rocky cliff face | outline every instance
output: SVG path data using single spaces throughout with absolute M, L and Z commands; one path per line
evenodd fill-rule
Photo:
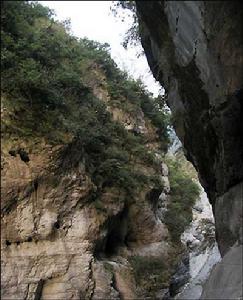
M 65 23 L 55 21 L 50 10 L 37 3 L 25 1 L 5 1 L 1 7 L 1 55 L 1 115 L 2 119 L 1 144 L 1 259 L 2 268 L 1 299 L 15 299 L 129 299 L 149 297 L 154 298 L 161 289 L 168 287 L 171 267 L 178 253 L 174 251 L 167 226 L 160 218 L 159 209 L 163 200 L 167 198 L 170 189 L 168 170 L 163 157 L 168 142 L 166 114 L 139 82 L 132 79 L 118 68 L 110 56 L 107 45 L 86 39 L 78 39 L 70 35 Z
M 231 251 L 239 253 L 242 239 L 243 161 L 243 131 L 242 120 L 243 116 L 242 95 L 243 70 L 242 66 L 243 60 L 242 20 L 243 16 L 242 4 L 238 1 L 143 1 L 136 3 L 139 20 L 142 42 L 150 67 L 155 77 L 165 87 L 168 94 L 168 104 L 173 112 L 175 129 L 185 148 L 187 157 L 194 165 L 199 173 L 200 180 L 208 195 L 213 207 L 216 225 L 216 236 L 221 254 L 225 255 L 228 251 L 226 262 L 232 256 Z M 242 295 L 240 269 L 241 261 L 237 265 L 237 271 L 232 269 L 229 265 L 225 266 L 223 259 L 222 264 L 214 274 L 214 278 L 203 297 L 232 299 L 230 298 Z M 223 281 L 228 279 L 230 270 L 239 275 L 225 287 Z M 214 285 L 213 281 L 217 277 L 216 273 L 224 268 L 225 271 L 221 281 Z M 234 244 L 234 250 L 230 250 Z
M 155 158 L 158 168 L 137 158 L 132 167 L 139 170 L 144 177 L 159 180 L 160 190 L 152 182 L 140 188 L 133 194 L 126 194 L 124 190 L 113 186 L 107 186 L 97 193 L 98 188 L 88 170 L 82 150 L 82 141 L 75 139 L 65 144 L 51 145 L 44 138 L 24 139 L 17 135 L 6 138 L 6 132 L 3 133 L 2 156 L 2 240 L 1 248 L 2 258 L 2 299 L 132 299 L 150 292 L 149 290 L 157 277 L 166 272 L 164 283 L 169 280 L 169 264 L 165 266 L 171 249 L 168 229 L 158 216 L 160 203 L 159 195 L 163 192 L 164 197 L 169 194 L 168 169 L 162 158 L 156 129 L 140 108 L 136 107 L 132 113 L 115 106 L 106 88 L 105 76 L 98 67 L 93 66 L 93 81 L 87 84 L 99 101 L 104 102 L 114 121 L 118 121 L 128 132 L 143 135 L 148 150 L 158 151 Z M 140 285 L 141 276 L 136 259 L 141 259 L 144 267 L 152 261 L 153 267 L 146 276 L 147 287 Z M 9 110 L 3 105 L 3 123 L 10 122 Z M 153 274 L 158 262 L 163 262 L 164 268 Z M 159 284 L 156 288 L 162 289 Z

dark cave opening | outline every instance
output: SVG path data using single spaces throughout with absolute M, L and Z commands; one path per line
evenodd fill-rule
M 109 219 L 106 225 L 108 229 L 108 233 L 107 233 L 105 238 L 97 242 L 96 247 L 94 253 L 97 258 L 110 257 L 118 254 L 119 248 L 126 246 L 126 238 L 128 231 L 127 216 L 128 212 L 128 208 L 126 206 L 121 213 Z
M 54 228 L 59 229 L 60 229 L 60 223 L 57 221 L 53 224 Z
M 121 234 L 120 229 L 118 224 L 116 227 L 112 229 L 107 238 L 104 250 L 104 252 L 107 256 L 111 256 L 117 254 L 118 250 L 119 247 L 124 245 L 124 236 Z
M 11 244 L 12 243 L 8 240 L 5 241 L 6 246 L 10 246 Z

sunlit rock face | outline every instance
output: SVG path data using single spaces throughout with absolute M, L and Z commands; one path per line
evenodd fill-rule
M 96 188 L 92 177 L 87 171 L 79 143 L 74 141 L 68 145 L 53 146 L 43 141 L 34 144 L 30 141 L 23 141 L 20 137 L 17 141 L 28 153 L 29 162 L 25 162 L 21 157 L 12 150 L 13 144 L 4 143 L 2 149 L 2 157 L 3 162 L 1 176 L 2 183 L 1 196 L 2 211 L 1 236 L 1 262 L 2 266 L 1 289 L 1 298 L 6 300 L 13 299 L 44 299 L 48 300 L 85 299 L 134 299 L 138 298 L 136 281 L 134 277 L 134 270 L 129 259 L 134 256 L 141 256 L 148 260 L 153 257 L 166 262 L 170 248 L 168 241 L 169 235 L 167 227 L 159 217 L 159 205 L 155 206 L 161 193 L 169 194 L 168 168 L 162 159 L 161 155 L 157 155 L 160 171 L 142 163 L 138 166 L 145 176 L 155 175 L 164 182 L 164 188 L 152 194 L 153 186 L 140 190 L 136 197 L 127 196 L 121 189 L 114 187 L 106 187 L 93 202 L 91 197 Z M 155 129 L 139 109 L 134 116 L 123 111 L 107 107 L 114 119 L 120 122 L 125 129 L 132 131 L 136 128 L 140 129 L 141 134 L 147 135 L 147 146 L 154 150 L 159 144 Z M 100 100 L 106 102 L 105 89 L 99 89 Z M 132 201 L 125 202 L 125 197 L 131 197 Z
M 243 161 L 243 128 L 242 124 L 243 114 L 242 84 L 243 80 L 243 44 L 242 23 L 243 15 L 242 4 L 238 1 L 138 1 L 136 5 L 139 19 L 142 42 L 150 67 L 155 77 L 166 89 L 168 93 L 168 103 L 174 115 L 176 131 L 186 150 L 186 156 L 194 165 L 199 173 L 200 180 L 213 206 L 216 226 L 216 235 L 220 251 L 223 256 L 234 246 L 242 243 L 242 237 Z M 230 298 L 230 286 L 227 290 L 227 283 L 221 290 L 221 295 L 217 294 L 218 298 L 226 297 Z M 242 290 L 238 281 L 234 287 L 237 291 L 234 296 L 242 294 Z M 233 271 L 233 267 L 227 264 L 227 269 Z M 241 249 L 235 248 L 238 254 Z
M 45 170 L 46 165 L 57 163 L 53 158 L 56 151 L 63 150 L 44 145 L 38 152 L 29 155 L 30 161 L 27 166 L 19 157 L 13 157 L 3 149 L 5 167 L 2 171 L 3 178 L 2 185 L 3 208 L 2 215 L 2 239 L 1 248 L 2 274 L 1 289 L 3 299 L 73 299 L 116 299 L 123 295 L 127 300 L 136 298 L 136 284 L 131 266 L 128 259 L 132 255 L 160 257 L 164 260 L 168 259 L 169 246 L 167 241 L 169 233 L 166 227 L 157 216 L 157 212 L 151 204 L 150 190 L 142 191 L 129 207 L 124 205 L 124 193 L 114 188 L 107 188 L 100 197 L 101 207 L 90 201 L 90 194 L 94 186 L 92 180 L 85 171 L 84 165 L 80 162 L 78 167 L 68 171 L 64 168 L 55 173 Z M 70 150 L 65 160 L 72 161 L 74 153 Z M 166 178 L 164 171 L 159 176 Z M 144 168 L 144 173 L 152 170 Z M 167 165 L 163 164 L 164 170 Z

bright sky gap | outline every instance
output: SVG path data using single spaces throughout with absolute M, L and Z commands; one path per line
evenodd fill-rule
M 69 18 L 71 22 L 71 31 L 74 36 L 81 38 L 87 37 L 88 38 L 103 43 L 108 43 L 111 47 L 111 56 L 122 70 L 126 70 L 132 77 L 136 79 L 140 78 L 144 83 L 150 92 L 157 96 L 161 88 L 158 82 L 155 81 L 149 69 L 145 56 L 141 56 L 138 58 L 136 54 L 142 50 L 131 46 L 127 51 L 121 45 L 125 34 L 132 22 L 132 18 L 127 15 L 126 22 L 121 22 L 121 20 L 114 17 L 111 12 L 110 8 L 112 4 L 112 1 L 37 1 L 43 5 L 55 10 L 57 20 L 63 21 Z

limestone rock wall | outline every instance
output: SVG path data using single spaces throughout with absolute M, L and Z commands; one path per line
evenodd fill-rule
M 15 142 L 8 143 L 4 140 L 2 147 L 1 198 L 2 219 L 1 230 L 1 260 L 2 266 L 1 299 L 51 299 L 63 300 L 70 299 L 133 299 L 137 297 L 137 288 L 133 269 L 128 258 L 134 255 L 142 255 L 148 257 L 158 257 L 163 260 L 167 261 L 170 247 L 168 242 L 169 232 L 158 216 L 158 208 L 153 203 L 159 201 L 159 194 L 151 196 L 152 186 L 141 190 L 133 200 L 124 201 L 125 195 L 123 191 L 113 187 L 105 189 L 96 201 L 90 201 L 91 197 L 96 188 L 87 170 L 81 153 L 79 144 L 74 142 L 67 145 L 51 146 L 44 141 L 25 141 L 16 138 Z M 167 183 L 161 192 L 168 195 L 169 189 L 167 166 L 161 161 L 161 174 L 147 165 L 141 164 L 137 166 L 146 175 L 155 175 Z M 127 128 L 128 131 L 140 126 L 146 135 L 153 130 L 150 124 L 144 120 L 142 111 L 139 118 L 131 119 L 132 128 Z M 128 116 L 123 111 L 113 111 L 109 108 L 113 115 L 126 128 Z M 148 147 L 157 147 L 153 141 L 148 140 Z M 25 158 L 21 157 L 19 153 L 25 153 Z
M 192 161 L 199 173 L 200 179 L 209 196 L 215 210 L 221 201 L 226 207 L 230 201 L 222 200 L 227 198 L 226 194 L 229 190 L 233 191 L 235 200 L 231 200 L 231 206 L 242 195 L 237 192 L 242 187 L 243 169 L 243 151 L 242 138 L 243 134 L 242 119 L 242 30 L 242 7 L 240 2 L 229 2 L 199 1 L 195 2 L 183 1 L 152 1 L 148 2 L 137 2 L 137 8 L 140 19 L 140 25 L 142 41 L 151 69 L 154 75 L 165 87 L 168 93 L 168 103 L 174 115 L 176 131 L 185 147 L 187 158 Z M 220 236 L 223 231 L 217 230 L 221 252 L 225 253 L 239 237 L 239 225 L 241 216 L 238 216 L 236 221 L 227 230 L 231 240 L 226 241 Z M 218 212 L 216 212 L 216 224 L 218 221 Z
M 242 243 L 243 157 L 243 128 L 242 124 L 243 114 L 243 86 L 243 36 L 242 27 L 243 14 L 242 3 L 237 1 L 136 1 L 137 13 L 139 18 L 142 43 L 151 69 L 155 77 L 166 88 L 168 103 L 173 113 L 175 129 L 186 150 L 186 156 L 194 165 L 199 173 L 200 180 L 213 206 L 216 225 L 216 235 L 221 254 L 225 255 L 234 244 Z M 243 292 L 238 286 L 238 295 Z

